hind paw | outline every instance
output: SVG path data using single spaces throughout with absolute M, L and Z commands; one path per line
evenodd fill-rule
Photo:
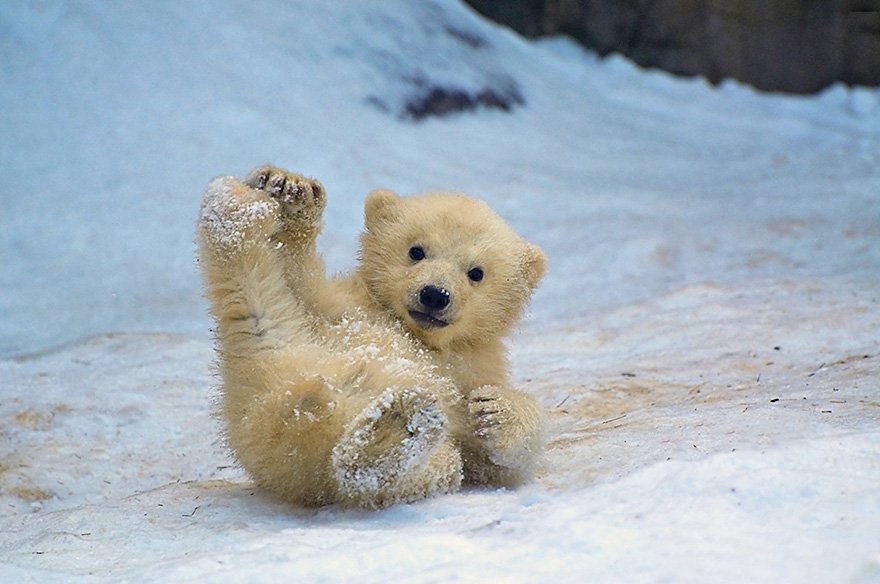
M 344 500 L 366 507 L 375 507 L 408 498 L 407 494 L 414 490 L 410 484 L 415 476 L 421 476 L 438 450 L 445 442 L 447 434 L 447 420 L 434 396 L 422 390 L 388 390 L 376 399 L 353 420 L 333 450 L 332 457 L 338 487 Z M 436 481 L 439 489 L 442 481 Z

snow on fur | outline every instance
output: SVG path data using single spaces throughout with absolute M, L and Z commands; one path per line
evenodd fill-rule
M 243 204 L 234 197 L 232 183 L 235 178 L 226 176 L 213 179 L 206 188 L 200 215 L 200 225 L 204 226 L 206 235 L 216 245 L 224 249 L 240 250 L 247 243 L 246 234 L 254 225 L 270 216 L 275 205 L 272 201 L 253 201 Z

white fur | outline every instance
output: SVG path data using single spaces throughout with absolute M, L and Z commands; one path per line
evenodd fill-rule
M 542 411 L 530 396 L 511 389 L 503 341 L 544 272 L 545 259 L 538 248 L 522 240 L 484 204 L 460 195 L 437 194 L 402 199 L 387 191 L 376 191 L 367 198 L 359 268 L 349 276 L 328 280 L 315 246 L 326 196 L 319 182 L 267 165 L 257 169 L 243 182 L 229 176 L 213 180 L 206 188 L 198 230 L 199 257 L 214 318 L 223 394 L 222 408 L 230 447 L 257 483 L 287 500 L 310 505 L 337 503 L 373 508 L 456 490 L 463 481 L 513 486 L 528 477 L 542 448 Z M 423 285 L 443 286 L 452 300 L 441 316 L 450 323 L 444 328 L 422 328 L 408 313 Z M 420 263 L 408 258 L 408 249 L 418 243 L 429 253 Z M 468 279 L 467 272 L 478 265 L 486 274 L 480 283 Z

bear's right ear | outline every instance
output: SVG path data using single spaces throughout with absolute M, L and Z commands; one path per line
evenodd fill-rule
M 546 257 L 539 247 L 533 244 L 527 243 L 525 248 L 524 257 L 524 264 L 526 276 L 530 289 L 536 288 L 538 284 L 543 277 L 546 271 Z
M 375 190 L 369 193 L 365 202 L 365 225 L 367 229 L 380 223 L 392 218 L 396 215 L 396 209 L 401 200 L 399 196 L 388 190 Z

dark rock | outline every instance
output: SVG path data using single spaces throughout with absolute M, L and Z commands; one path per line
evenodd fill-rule
M 764 90 L 806 93 L 817 91 L 836 81 L 862 85 L 880 85 L 880 0 L 467 0 L 476 10 L 528 36 L 565 33 L 603 56 L 617 51 L 643 66 L 660 68 L 680 75 L 702 75 L 714 83 L 726 78 L 734 78 Z
M 392 13 L 380 12 L 374 15 L 367 10 L 363 30 L 380 30 L 379 42 L 369 34 L 351 39 L 350 44 L 339 47 L 336 51 L 342 56 L 360 62 L 368 73 L 360 80 L 363 85 L 365 102 L 378 110 L 406 121 L 420 121 L 430 117 L 444 116 L 484 109 L 491 109 L 507 112 L 527 103 L 516 77 L 516 71 L 509 70 L 491 42 L 474 23 L 472 15 L 464 13 L 458 7 L 439 2 L 414 3 L 413 8 L 422 12 L 414 30 L 410 21 L 401 19 Z
M 419 94 L 415 95 L 408 100 L 405 107 L 405 113 L 402 117 L 418 120 L 431 116 L 444 116 L 449 114 L 474 110 L 481 107 L 506 111 L 510 111 L 514 106 L 522 105 L 526 102 L 516 87 L 512 85 L 501 89 L 497 88 L 485 88 L 478 92 L 473 93 L 459 88 L 439 87 L 426 88 Z
M 513 0 L 509 1 L 501 0 L 465 0 L 477 11 L 491 19 L 506 25 L 528 37 L 537 37 L 546 33 L 543 22 L 546 0 Z

